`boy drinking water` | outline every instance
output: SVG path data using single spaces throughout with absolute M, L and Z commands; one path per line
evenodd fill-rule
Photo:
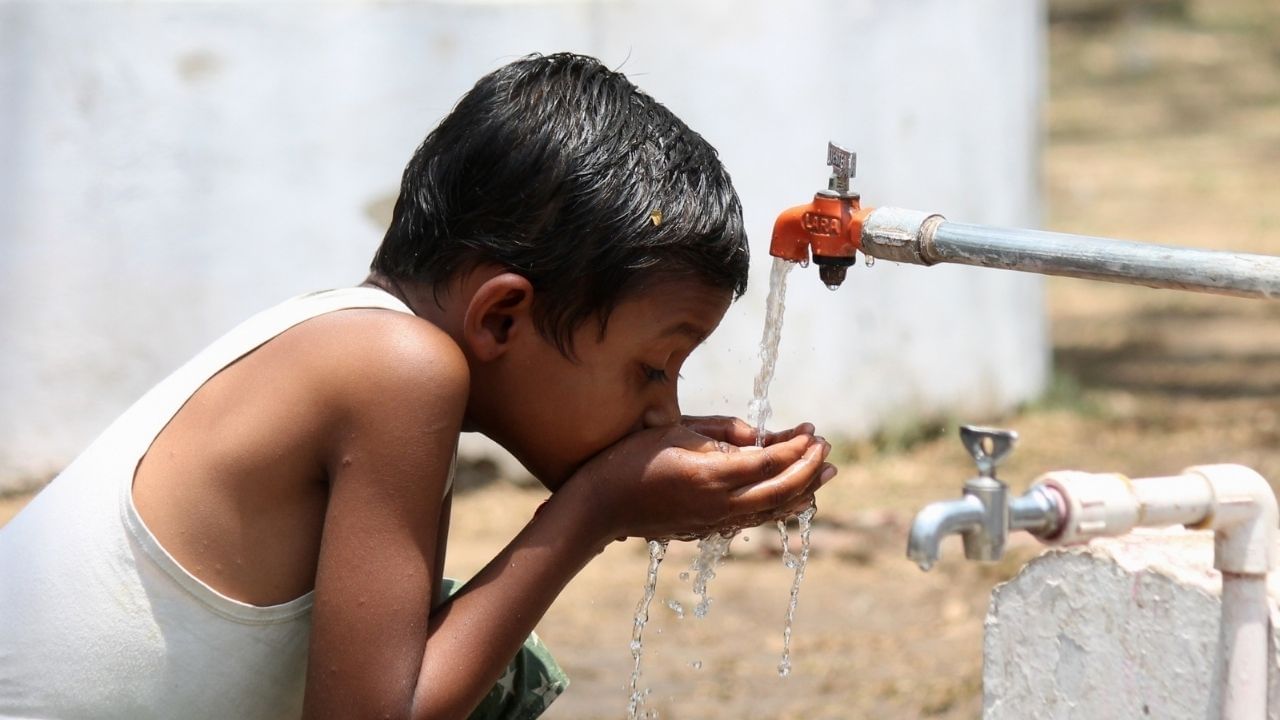
M 565 54 L 519 60 L 482 78 L 420 146 L 406 169 L 394 217 L 363 286 L 302 296 L 259 314 L 223 337 L 139 400 L 0 532 L 0 715 L 30 717 L 193 718 L 537 716 L 554 695 L 555 664 L 527 636 L 566 583 L 610 542 L 618 538 L 690 536 L 796 513 L 835 472 L 809 424 L 771 436 L 760 452 L 736 452 L 755 441 L 754 429 L 737 419 L 681 417 L 675 390 L 681 365 L 746 288 L 748 253 L 738 198 L 714 150 L 667 109 L 591 58 Z M 461 432 L 482 432 L 507 448 L 552 494 L 520 533 L 473 579 L 447 599 L 443 577 L 456 442 Z M 533 673 L 522 694 L 517 675 Z

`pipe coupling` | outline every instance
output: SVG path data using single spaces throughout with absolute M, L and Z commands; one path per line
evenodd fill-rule
M 946 220 L 942 215 L 901 208 L 885 207 L 872 211 L 863 223 L 861 238 L 861 249 L 865 254 L 879 259 L 921 265 L 933 265 L 937 260 L 931 252 L 933 235 L 938 225 Z
M 1048 545 L 1067 545 L 1084 543 L 1095 537 L 1120 535 L 1128 532 L 1138 525 L 1141 517 L 1141 505 L 1126 476 L 1116 473 L 1091 473 L 1079 471 L 1054 471 L 1037 478 L 1032 487 L 1045 487 L 1062 499 L 1058 505 L 1064 509 L 1064 516 L 1056 534 L 1042 539 Z
M 1212 528 L 1215 532 L 1215 568 L 1225 572 L 1244 574 L 1265 574 L 1275 566 L 1278 517 L 1276 497 L 1268 482 L 1257 472 L 1245 466 L 1232 464 L 1193 466 L 1184 470 L 1182 474 L 1202 476 L 1212 489 L 1213 498 L 1209 513 L 1199 527 Z

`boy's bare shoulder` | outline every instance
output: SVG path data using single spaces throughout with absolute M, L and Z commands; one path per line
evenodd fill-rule
M 392 406 L 402 405 L 404 401 L 431 401 L 433 405 L 464 405 L 469 388 L 469 369 L 463 352 L 448 334 L 434 325 L 414 315 L 384 309 L 352 309 L 316 317 L 293 329 L 295 339 L 312 359 L 305 365 L 326 396 L 366 406 L 374 393 L 379 400 Z

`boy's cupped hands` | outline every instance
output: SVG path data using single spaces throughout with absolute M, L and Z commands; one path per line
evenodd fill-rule
M 774 519 L 796 515 L 813 502 L 813 493 L 835 475 L 837 469 L 825 461 L 831 447 L 808 422 L 785 431 L 766 433 L 763 447 L 756 448 L 756 428 L 738 418 L 714 417 L 685 417 L 680 424 L 648 429 L 629 436 L 588 461 L 563 488 L 589 493 L 593 504 L 615 537 L 631 537 L 692 539 L 716 532 L 753 526 Z

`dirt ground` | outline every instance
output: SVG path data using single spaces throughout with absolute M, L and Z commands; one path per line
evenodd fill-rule
M 904 558 L 905 526 L 922 503 L 954 495 L 972 468 L 956 439 L 955 421 L 928 423 L 836 448 L 842 475 L 821 496 L 813 556 L 799 598 L 790 677 L 776 674 L 791 574 L 777 558 L 776 532 L 758 528 L 735 541 L 733 554 L 710 586 L 714 602 L 708 617 L 679 619 L 664 604 L 669 598 L 693 605 L 688 583 L 677 580 L 694 555 L 691 545 L 673 544 L 665 564 L 646 637 L 643 685 L 652 689 L 648 705 L 665 718 L 978 718 L 981 713 L 981 638 L 988 593 L 1039 550 L 1031 542 L 1016 541 L 1006 561 L 990 567 L 960 561 L 958 541 L 948 541 L 940 567 L 925 575 Z M 1146 11 L 1111 11 L 1115 2 L 1059 2 L 1050 34 L 1050 78 L 1043 177 L 1050 229 L 1280 255 L 1280 10 L 1267 0 L 1138 3 Z M 1054 279 L 1048 284 L 1056 370 L 1045 398 L 1006 417 L 963 418 L 1016 428 L 1023 440 L 1002 474 L 1019 490 L 1041 470 L 1064 467 L 1160 475 L 1202 462 L 1241 462 L 1280 479 L 1280 304 Z M 573 582 L 538 630 L 574 680 L 546 717 L 564 720 L 625 716 L 631 619 L 642 589 L 647 554 L 641 542 L 615 544 Z M 478 569 L 527 519 L 543 495 L 498 481 L 457 498 L 448 573 L 463 578 Z M 25 502 L 25 498 L 0 499 L 0 524 Z

